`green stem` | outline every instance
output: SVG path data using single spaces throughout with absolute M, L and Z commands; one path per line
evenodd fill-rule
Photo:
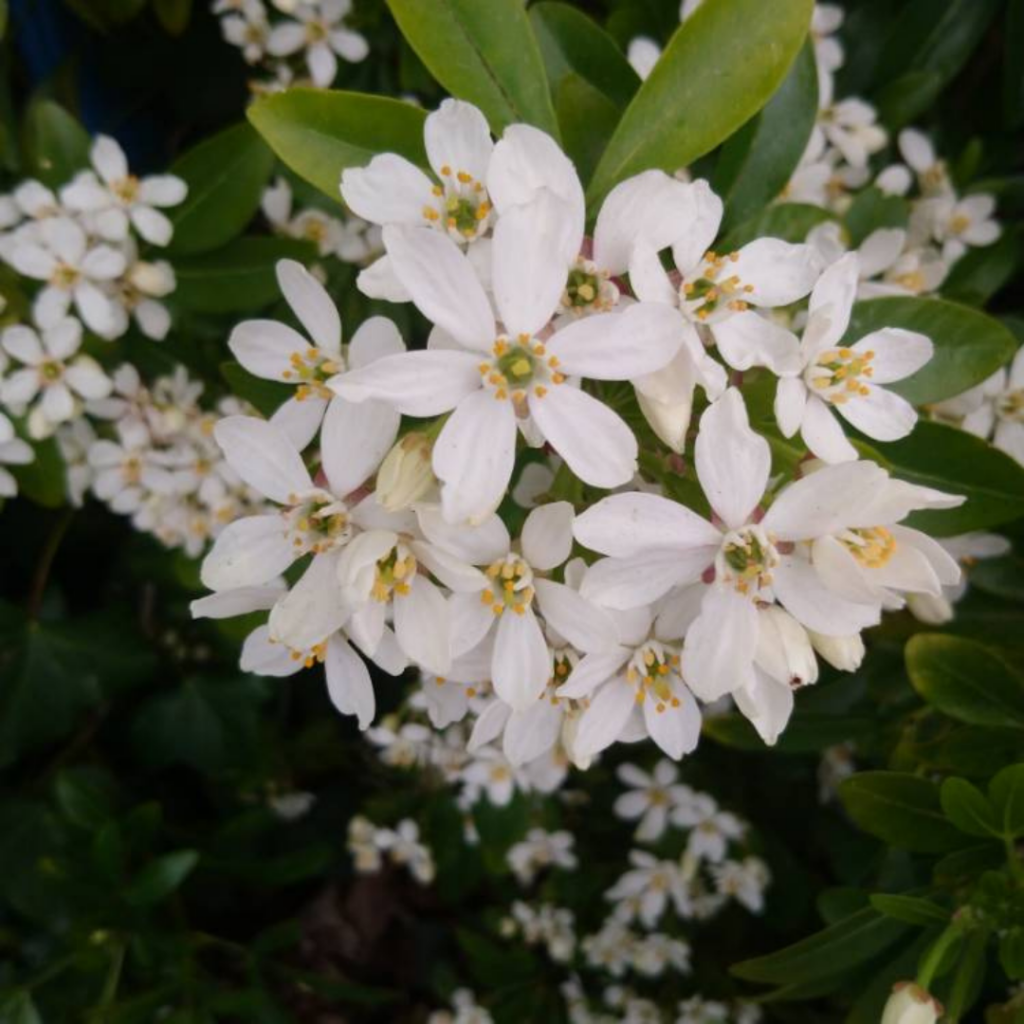
M 27 605 L 29 618 L 35 621 L 38 617 L 50 572 L 61 543 L 74 515 L 74 509 L 67 509 L 56 523 L 47 539 L 35 571 L 31 590 Z
M 111 949 L 111 962 L 97 1008 L 105 1008 L 113 1004 L 116 998 L 125 959 L 126 947 L 123 942 L 119 942 Z
M 916 980 L 917 985 L 925 991 L 930 991 L 930 985 L 944 958 L 947 951 L 961 936 L 961 926 L 957 923 L 953 923 L 938 937 L 929 950 L 919 970 Z

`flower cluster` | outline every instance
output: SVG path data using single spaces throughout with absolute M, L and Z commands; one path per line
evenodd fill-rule
M 770 744 L 792 714 L 794 690 L 817 681 L 819 656 L 842 670 L 856 668 L 864 651 L 860 633 L 913 594 L 937 596 L 961 577 L 957 561 L 928 536 L 901 523 L 914 510 L 956 507 L 964 499 L 895 479 L 876 463 L 859 460 L 843 424 L 883 442 L 907 436 L 917 410 L 885 386 L 916 373 L 933 355 L 929 338 L 894 327 L 846 339 L 860 275 L 855 252 L 827 266 L 813 247 L 762 237 L 729 254 L 714 251 L 723 205 L 707 185 L 647 171 L 613 188 L 585 239 L 583 192 L 574 168 L 550 137 L 527 125 L 514 125 L 495 143 L 479 110 L 447 100 L 426 119 L 425 140 L 434 178 L 391 153 L 342 174 L 341 193 L 356 214 L 381 227 L 385 252 L 358 280 L 368 294 L 413 303 L 434 326 L 426 351 L 408 351 L 393 322 L 372 317 L 343 346 L 340 316 L 324 288 L 296 263 L 279 265 L 280 285 L 301 329 L 270 320 L 243 322 L 228 343 L 243 367 L 294 389 L 269 422 L 242 415 L 223 419 L 213 431 L 234 473 L 280 508 L 227 526 L 203 564 L 203 580 L 215 593 L 197 604 L 200 615 L 269 610 L 269 619 L 245 643 L 244 667 L 281 676 L 323 661 L 333 702 L 368 727 L 376 705 L 370 675 L 357 651 L 394 676 L 411 664 L 441 682 L 448 722 L 476 713 L 470 750 L 498 741 L 507 762 L 520 766 L 555 752 L 583 767 L 612 743 L 649 736 L 673 759 L 695 749 L 703 703 L 730 696 Z M 557 458 L 576 502 L 538 495 L 514 536 L 497 511 L 515 481 L 519 451 L 533 448 Z M 775 383 L 774 414 L 782 437 L 800 436 L 815 459 L 773 476 L 770 443 L 752 428 L 742 393 L 727 377 L 752 371 Z M 696 389 L 705 399 L 690 463 L 678 463 L 694 489 L 687 504 L 672 496 L 670 478 L 641 474 L 638 429 L 618 412 L 636 400 L 646 454 L 657 459 L 659 441 L 674 459 L 687 452 Z M 288 588 L 278 578 L 301 558 L 303 574 Z M 422 422 L 402 434 L 404 417 Z
M 417 823 L 411 819 L 404 819 L 393 828 L 379 828 L 363 816 L 355 816 L 349 821 L 348 846 L 357 872 L 365 874 L 380 872 L 386 858 L 394 865 L 405 867 L 419 884 L 428 885 L 434 880 L 436 869 L 432 852 L 421 840 Z
M 269 77 L 254 82 L 252 87 L 263 90 L 275 90 L 306 82 L 322 87 L 331 86 L 338 74 L 339 60 L 349 63 L 359 63 L 367 57 L 369 49 L 366 39 L 347 25 L 353 9 L 351 0 L 213 0 L 212 9 L 220 18 L 223 39 L 240 50 L 246 63 L 261 70 Z

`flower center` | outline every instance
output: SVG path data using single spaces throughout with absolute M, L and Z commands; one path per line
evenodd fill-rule
M 579 256 L 569 273 L 565 289 L 561 299 L 561 306 L 567 311 L 577 315 L 593 312 L 603 312 L 609 310 L 619 301 L 619 290 L 609 279 L 608 272 L 601 269 L 592 261 Z
M 649 697 L 656 702 L 655 708 L 658 713 L 663 713 L 667 707 L 678 708 L 682 702 L 673 694 L 673 683 L 681 683 L 680 667 L 681 661 L 677 648 L 651 640 L 635 650 L 626 667 L 626 682 L 636 687 L 636 703 L 641 704 Z
M 424 206 L 422 213 L 428 223 L 446 232 L 457 241 L 464 242 L 471 241 L 483 234 L 491 224 L 492 206 L 483 184 L 467 172 L 460 170 L 454 173 L 448 165 L 441 168 L 442 183 L 432 189 L 435 201 Z
M 330 357 L 318 348 L 310 346 L 304 353 L 294 351 L 290 357 L 290 369 L 282 371 L 282 378 L 286 381 L 297 385 L 296 397 L 300 402 L 314 395 L 324 399 L 330 399 L 333 394 L 325 385 L 325 381 L 343 370 L 341 363 Z
M 1009 420 L 1015 422 L 1024 422 L 1024 388 L 1005 392 L 997 399 L 997 414 L 1000 419 Z
M 862 381 L 872 377 L 874 372 L 872 362 L 876 354 L 871 350 L 860 353 L 848 348 L 826 350 L 805 372 L 805 378 L 809 386 L 816 390 L 821 397 L 834 404 L 843 404 L 851 398 L 869 394 L 869 387 Z
M 485 387 L 489 387 L 497 400 L 511 399 L 518 406 L 523 407 L 528 391 L 531 387 L 536 397 L 543 398 L 547 393 L 549 385 L 561 385 L 566 379 L 558 370 L 559 362 L 556 356 L 548 356 L 545 346 L 525 334 L 520 334 L 514 342 L 504 336 L 499 336 L 492 349 L 494 360 L 480 363 L 478 367 Z
M 111 190 L 114 195 L 125 204 L 131 204 L 137 199 L 140 184 L 139 179 L 133 175 L 129 175 L 117 180 L 110 185 Z
M 282 510 L 297 557 L 309 553 L 320 554 L 345 544 L 351 539 L 353 532 L 347 507 L 327 492 L 318 489 L 302 495 L 290 495 L 291 507 Z
M 51 275 L 50 281 L 53 286 L 60 289 L 68 290 L 74 287 L 78 281 L 80 275 L 78 269 L 67 264 L 59 260 Z
M 745 594 L 771 585 L 772 579 L 771 572 L 779 563 L 779 555 L 772 536 L 758 526 L 748 526 L 726 535 L 716 561 L 716 579 L 732 586 L 740 593 Z
M 897 549 L 896 539 L 886 527 L 878 527 L 850 529 L 840 538 L 857 561 L 867 568 L 879 568 L 887 564 Z
M 706 321 L 711 315 L 724 310 L 742 312 L 749 308 L 742 296 L 753 292 L 753 286 L 742 282 L 738 275 L 727 274 L 728 264 L 738 262 L 738 253 L 733 252 L 725 256 L 720 256 L 709 250 L 705 255 L 693 281 L 684 281 L 681 286 L 681 303 L 684 310 L 700 321 Z
M 498 617 L 508 609 L 518 615 L 523 615 L 532 603 L 534 594 L 532 569 L 521 557 L 511 553 L 504 558 L 493 563 L 487 568 L 486 574 L 493 583 L 481 592 L 481 603 L 490 606 L 494 615 Z
M 311 46 L 325 42 L 328 38 L 328 30 L 326 26 L 323 22 L 316 20 L 311 20 L 306 23 L 305 29 L 307 45 Z
M 417 571 L 417 561 L 404 544 L 399 543 L 383 558 L 377 561 L 375 580 L 372 589 L 372 597 L 379 602 L 385 602 L 394 595 L 407 596 L 410 591 L 410 584 Z
M 49 359 L 42 362 L 39 367 L 39 373 L 41 381 L 45 385 L 54 383 L 60 380 L 63 374 L 63 365 L 55 360 Z

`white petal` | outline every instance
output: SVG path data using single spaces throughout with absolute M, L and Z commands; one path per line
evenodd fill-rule
M 105 182 L 116 182 L 127 177 L 129 171 L 127 159 L 122 148 L 115 139 L 106 135 L 98 135 L 93 144 L 90 154 L 91 162 Z
M 564 290 L 571 261 L 579 250 L 580 237 L 573 235 L 573 212 L 567 204 L 549 191 L 541 189 L 529 203 L 511 208 L 500 217 L 494 230 L 492 285 L 500 318 L 509 335 L 535 335 L 549 322 Z
M 580 651 L 589 652 L 605 650 L 615 643 L 616 631 L 615 622 L 608 613 L 599 608 L 568 586 L 550 580 L 536 579 L 534 583 L 538 605 L 545 619 L 559 634 Z
M 614 609 L 628 609 L 642 607 L 662 597 L 674 587 L 696 582 L 713 562 L 717 547 L 696 548 L 683 552 L 667 549 L 652 549 L 630 557 L 601 559 L 589 568 L 581 587 L 582 595 L 602 606 Z
M 791 377 L 778 380 L 774 405 L 774 412 L 780 431 L 784 437 L 791 438 L 799 429 L 803 419 L 808 397 L 807 387 L 800 378 Z
M 154 175 L 141 180 L 139 188 L 139 200 L 146 205 L 160 207 L 168 207 L 180 204 L 187 197 L 188 189 L 185 181 L 173 175 Z
M 47 330 L 43 336 L 43 345 L 53 358 L 65 360 L 72 356 L 80 347 L 82 338 L 82 327 L 80 323 L 72 318 L 67 318 Z
M 573 669 L 567 682 L 561 685 L 557 691 L 557 696 L 571 698 L 580 698 L 588 696 L 598 687 L 616 675 L 630 657 L 631 651 L 625 647 L 617 647 L 608 651 L 587 653 Z M 649 784 L 645 778 L 643 785 Z
M 564 716 L 560 708 L 542 696 L 525 710 L 514 712 L 506 725 L 503 740 L 503 752 L 512 765 L 521 765 L 534 760 L 553 748 L 558 740 Z
M 574 751 L 578 759 L 589 759 L 615 742 L 622 733 L 635 706 L 635 698 L 632 688 L 619 680 L 613 680 L 598 692 L 581 718 L 574 742 Z
M 369 671 L 363 661 L 352 649 L 342 636 L 334 635 L 328 643 L 325 660 L 325 673 L 329 696 L 335 707 L 344 715 L 356 715 L 360 730 L 365 730 L 372 722 L 375 712 L 375 696 Z
M 422 576 L 418 574 L 413 580 L 408 595 L 397 595 L 393 602 L 395 631 L 398 642 L 411 661 L 437 675 L 445 675 L 449 670 L 451 662 L 450 641 L 451 626 L 448 605 L 437 586 Z
M 735 388 L 731 388 L 706 410 L 702 417 L 695 447 L 695 463 L 698 477 L 705 494 L 718 516 L 731 528 L 738 528 L 746 523 L 763 496 L 770 470 L 771 456 L 768 441 L 751 431 L 743 398 Z
M 562 501 L 546 504 L 534 509 L 527 517 L 522 529 L 521 546 L 525 558 L 534 569 L 548 571 L 564 563 L 572 551 L 574 507 L 568 502 Z
M 751 600 L 730 587 L 713 585 L 708 587 L 701 604 L 701 612 L 687 633 L 682 660 L 683 673 L 687 683 L 696 695 L 705 701 L 713 701 L 730 692 L 747 685 L 752 679 L 758 632 L 758 613 Z
M 441 350 L 419 350 L 384 357 L 331 379 L 328 386 L 343 399 L 358 403 L 371 399 L 386 402 L 405 415 L 420 417 L 436 416 L 453 408 L 474 391 L 480 391 L 479 356 L 463 351 Z
M 276 604 L 271 612 L 269 623 L 272 636 L 298 650 L 307 650 L 322 642 L 343 625 L 349 613 L 343 602 L 337 575 L 338 558 L 336 551 L 314 556 L 305 572 L 286 597 Z
M 816 538 L 811 549 L 811 559 L 821 581 L 831 591 L 845 600 L 864 605 L 878 604 L 880 597 L 878 585 L 869 581 L 849 549 L 833 536 Z
M 917 411 L 905 399 L 883 388 L 867 384 L 868 393 L 855 396 L 837 407 L 839 413 L 865 435 L 880 441 L 894 441 L 909 435 L 917 422 Z
M 340 189 L 344 201 L 355 214 L 372 223 L 381 225 L 400 224 L 411 226 L 424 226 L 423 208 L 432 200 L 432 182 L 426 174 L 406 159 L 393 153 L 384 153 L 374 157 L 365 168 L 347 168 L 342 172 Z
M 660 749 L 671 758 L 677 760 L 696 749 L 699 741 L 702 722 L 700 710 L 692 694 L 684 688 L 679 688 L 676 698 L 680 703 L 678 707 L 655 700 L 649 693 L 643 704 L 643 713 L 648 732 Z
M 97 400 L 105 398 L 111 393 L 112 383 L 96 362 L 88 357 L 80 357 L 65 371 L 65 380 L 76 393 L 87 400 Z
M 821 272 L 821 259 L 815 250 L 807 245 L 796 245 L 772 238 L 762 238 L 749 243 L 739 251 L 737 260 L 729 265 L 729 273 L 737 275 L 745 286 L 750 286 L 752 290 L 744 295 L 745 300 L 762 307 L 779 307 L 788 305 L 809 294 Z
M 238 324 L 232 331 L 227 343 L 233 355 L 248 372 L 265 379 L 283 381 L 290 380 L 294 372 L 291 357 L 293 353 L 303 354 L 310 345 L 298 332 L 284 324 L 270 320 L 249 320 Z
M 278 677 L 286 677 L 294 674 L 303 667 L 303 661 L 292 658 L 291 653 L 285 645 L 270 640 L 268 627 L 264 625 L 250 633 L 243 644 L 240 659 L 240 667 L 243 671 L 265 676 Z
M 745 370 L 755 366 L 765 366 L 777 375 L 798 373 L 803 363 L 798 340 L 793 333 L 775 322 L 753 311 L 745 311 L 728 317 L 715 325 L 712 330 L 719 353 L 728 365 L 738 370 Z
M 275 514 L 245 517 L 230 523 L 218 536 L 213 547 L 204 560 L 201 569 L 201 578 L 204 586 L 217 591 L 261 585 L 275 578 L 291 565 L 295 557 L 294 550 L 287 536 L 281 516 Z
M 493 659 L 493 685 L 498 696 L 514 710 L 526 710 L 541 694 L 552 674 L 551 655 L 541 629 L 532 609 L 528 607 L 522 615 L 507 610 L 500 617 L 497 628 Z
M 488 167 L 494 147 L 487 122 L 482 113 L 472 104 L 452 99 L 445 99 L 438 110 L 428 115 L 424 127 L 424 140 L 429 162 L 436 174 L 441 177 L 443 168 L 447 167 L 451 173 L 465 172 L 481 183 L 485 181 Z
M 312 481 L 299 453 L 282 432 L 267 422 L 246 416 L 231 416 L 220 420 L 214 428 L 214 436 L 230 465 L 245 482 L 270 499 L 284 505 L 293 503 L 294 496 L 313 487 Z
M 17 360 L 29 366 L 37 366 L 44 358 L 44 350 L 37 333 L 29 327 L 22 325 L 14 325 L 4 330 L 2 337 L 3 349 L 11 356 Z
M 384 244 L 395 273 L 409 293 L 418 309 L 433 323 L 441 327 L 466 347 L 489 351 L 495 339 L 495 324 L 489 301 L 471 265 L 454 241 L 429 228 L 404 229 L 388 225 L 383 232 Z
M 395 274 L 390 258 L 384 254 L 359 273 L 356 283 L 360 292 L 369 298 L 398 303 L 411 302 L 411 295 Z
M 301 399 L 296 396 L 281 404 L 270 419 L 270 423 L 284 434 L 297 451 L 302 451 L 307 448 L 319 431 L 329 402 L 316 395 L 309 395 Z
M 340 317 L 335 305 L 321 283 L 299 263 L 293 260 L 281 260 L 277 262 L 276 273 L 278 284 L 288 304 L 307 332 L 315 345 L 334 355 L 340 354 L 342 329 Z
M 673 307 L 677 305 L 679 294 L 663 266 L 657 252 L 645 242 L 641 241 L 634 246 L 629 265 L 630 285 L 637 298 L 644 302 L 654 302 Z
M 510 708 L 499 700 L 495 700 L 482 712 L 475 724 L 467 745 L 467 750 L 472 753 L 491 742 L 501 734 L 507 723 L 512 713 Z
M 699 180 L 691 184 L 691 194 L 694 210 L 692 217 L 686 225 L 680 224 L 679 236 L 672 245 L 673 257 L 677 269 L 685 275 L 699 263 L 707 251 L 711 248 L 720 226 L 724 210 L 722 201 L 711 189 L 707 181 Z
M 629 492 L 604 498 L 588 509 L 576 519 L 573 530 L 577 540 L 587 548 L 607 555 L 627 557 L 655 549 L 661 550 L 716 546 L 722 541 L 720 531 L 688 508 L 662 496 L 641 492 Z
M 916 549 L 925 556 L 940 582 L 944 586 L 955 586 L 960 583 L 962 574 L 959 563 L 945 549 L 941 544 L 922 532 L 905 527 L 893 525 L 890 529 L 898 545 L 907 545 Z M 1004 539 L 992 537 L 992 541 L 1000 541 Z
M 458 658 L 476 649 L 484 639 L 495 623 L 495 617 L 490 607 L 482 603 L 479 594 L 454 593 L 449 600 L 452 625 L 452 656 Z
M 237 588 L 214 593 L 190 603 L 190 614 L 193 619 L 218 619 L 231 618 L 257 611 L 269 610 L 284 593 L 286 589 L 281 580 L 267 585 Z
M 316 85 L 326 88 L 332 84 L 337 74 L 337 61 L 333 51 L 327 43 L 320 43 L 310 47 L 307 52 L 307 62 L 311 77 Z
M 627 483 L 636 472 L 638 447 L 632 432 L 619 416 L 596 399 L 569 385 L 554 386 L 544 398 L 529 395 L 529 407 L 535 424 L 546 439 L 582 481 L 596 487 L 611 488 Z
M 802 438 L 812 453 L 825 462 L 836 463 L 857 459 L 857 451 L 846 438 L 842 428 L 834 416 L 830 407 L 811 393 L 807 399 L 804 415 L 800 430 Z
M 444 519 L 438 506 L 418 506 L 416 510 L 417 521 L 425 537 L 434 545 L 473 565 L 486 565 L 504 556 L 509 551 L 511 542 L 507 529 L 501 519 L 497 515 L 490 516 L 477 525 L 453 524 Z
M 873 384 L 883 384 L 907 378 L 927 364 L 934 354 L 934 347 L 929 337 L 916 332 L 895 328 L 883 328 L 860 339 L 852 348 L 858 353 L 873 352 L 874 356 L 871 362 Z
M 630 380 L 662 369 L 673 359 L 683 342 L 683 322 L 675 309 L 658 302 L 633 304 L 622 312 L 601 314 L 583 318 L 557 332 L 547 344 L 551 352 L 556 355 L 566 373 L 599 380 Z
M 809 561 L 799 556 L 783 556 L 773 573 L 773 590 L 777 599 L 796 620 L 809 629 L 827 636 L 847 636 L 878 623 L 880 616 L 879 606 L 851 602 L 828 590 Z
M 788 722 L 795 704 L 793 691 L 790 687 L 773 679 L 759 669 L 755 669 L 755 680 L 743 688 L 734 691 L 733 696 L 738 708 L 751 723 L 766 744 L 774 745 Z
M 813 338 L 809 338 L 810 331 L 805 332 L 805 344 L 813 350 L 805 354 L 810 356 L 836 345 L 845 334 L 859 283 L 859 267 L 857 253 L 848 253 L 830 266 L 820 277 L 814 287 L 809 302 L 809 312 L 814 325 Z
M 365 482 L 377 469 L 382 459 L 396 441 L 401 418 L 400 413 L 387 403 L 380 401 L 368 401 L 357 404 L 335 397 L 328 405 L 321 430 L 322 465 L 333 492 L 340 496 L 349 494 Z
M 157 246 L 166 246 L 170 241 L 173 235 L 173 225 L 166 215 L 152 207 L 136 205 L 131 209 L 130 218 L 132 223 L 141 238 Z
M 397 327 L 393 321 L 381 316 L 374 316 L 363 322 L 353 336 L 347 351 L 347 360 L 350 368 L 358 369 L 386 356 L 401 354 L 407 350 Z
M 477 390 L 461 401 L 443 428 L 434 445 L 432 460 L 433 471 L 443 485 L 442 498 L 445 519 L 453 523 L 468 519 L 479 522 L 495 510 L 506 493 L 514 465 L 516 437 L 515 415 L 510 402 L 496 400 L 489 391 Z

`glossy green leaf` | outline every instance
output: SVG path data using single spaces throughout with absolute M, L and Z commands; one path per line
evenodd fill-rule
M 536 126 L 558 139 L 558 128 L 548 88 L 544 64 L 522 0 L 409 0 L 386 0 L 400 30 L 431 73 L 448 92 L 479 107 L 497 135 L 510 124 L 521 122 Z
M 983 838 L 996 837 L 1000 836 L 1001 830 L 995 809 L 983 793 L 965 779 L 957 778 L 949 778 L 943 782 L 940 792 L 940 800 L 944 814 L 958 829 L 966 834 Z
M 813 47 L 809 42 L 804 45 L 783 82 L 761 112 L 730 138 L 722 148 L 712 181 L 713 188 L 725 201 L 724 230 L 728 230 L 754 216 L 783 191 L 805 150 L 818 114 L 818 79 Z
M 178 261 L 175 266 L 177 281 L 175 299 L 183 308 L 204 313 L 236 313 L 257 310 L 270 304 L 280 297 L 275 271 L 277 261 L 286 258 L 303 262 L 311 259 L 315 251 L 312 244 L 292 239 L 267 237 L 242 237 L 215 251 Z
M 571 74 L 562 78 L 555 90 L 555 107 L 562 127 L 562 147 L 572 161 L 582 182 L 589 180 L 600 159 L 620 117 L 619 109 L 607 97 L 578 75 Z
M 204 140 L 177 160 L 170 169 L 171 173 L 183 179 L 188 185 L 188 195 L 182 204 L 168 211 L 174 227 L 174 235 L 168 251 L 176 256 L 203 253 L 221 246 L 240 235 L 259 209 L 263 191 L 274 165 L 273 153 L 249 124 L 241 123 Z
M 891 947 L 910 930 L 906 924 L 883 915 L 871 908 L 866 908 L 849 917 L 790 946 L 771 954 L 734 965 L 730 971 L 739 978 L 750 981 L 791 985 L 809 982 L 834 975 L 847 973 Z
M 701 6 L 677 31 L 627 109 L 591 182 L 587 197 L 594 210 L 609 190 L 624 179 L 646 169 L 659 168 L 671 173 L 714 149 L 764 106 L 786 76 L 807 34 L 813 4 L 810 0 L 779 0 L 768 6 L 760 0 L 721 0 Z
M 989 795 L 1001 822 L 1004 833 L 1011 836 L 1024 835 L 1024 762 L 1006 767 L 993 778 L 989 785 Z
M 116 802 L 116 790 L 109 775 L 98 769 L 86 766 L 68 769 L 59 774 L 54 783 L 54 793 L 57 803 L 65 817 L 74 824 L 86 829 L 95 830 L 105 824 L 115 812 Z
M 803 754 L 815 752 L 864 735 L 872 731 L 876 724 L 872 717 L 805 712 L 797 708 L 773 750 L 785 754 Z M 765 751 L 765 744 L 744 716 L 730 713 L 708 717 L 704 722 L 702 732 L 724 746 L 742 750 Z
M 946 1018 L 949 1022 L 957 1022 L 976 1002 L 983 986 L 987 964 L 986 949 L 989 938 L 985 930 L 976 930 L 968 935 L 954 973 L 949 993 L 944 1002 Z
M 951 916 L 949 911 L 924 898 L 911 896 L 904 894 L 873 894 L 870 898 L 871 907 L 884 915 L 908 924 L 923 926 L 943 925 L 948 924 Z
M 64 505 L 67 499 L 66 478 L 66 467 L 58 445 L 55 439 L 51 437 L 39 442 L 30 442 L 35 455 L 33 461 L 24 465 L 4 466 L 18 482 L 18 491 L 19 495 L 47 508 L 58 508 Z
M 613 39 L 579 9 L 564 3 L 545 1 L 530 5 L 529 17 L 544 61 L 552 91 L 556 94 L 561 81 L 572 74 L 578 76 L 604 96 L 617 108 L 623 108 L 630 102 L 640 85 L 639 77 Z M 566 122 L 559 118 L 564 132 Z
M 1024 679 L 994 651 L 970 639 L 938 634 L 917 634 L 906 646 L 906 664 L 911 683 L 922 697 L 945 714 L 972 725 L 989 726 L 1024 725 Z
M 907 524 L 936 536 L 953 536 L 974 530 L 987 529 L 1019 518 L 1024 500 L 1024 469 L 1009 456 L 971 434 L 948 425 L 920 420 L 909 437 L 879 446 L 885 453 L 878 458 L 897 476 L 918 484 L 965 496 L 968 500 L 956 509 L 916 512 L 907 520 Z
M 22 130 L 27 169 L 31 175 L 52 188 L 67 183 L 77 171 L 89 166 L 90 137 L 80 123 L 60 105 L 50 100 L 35 100 L 28 108 Z
M 999 962 L 1010 981 L 1019 981 L 1024 980 L 1024 926 L 1016 926 L 1006 931 L 999 939 Z
M 938 787 L 926 779 L 900 772 L 871 771 L 859 773 L 843 781 L 839 787 L 840 798 L 849 815 L 859 827 L 892 846 L 917 852 L 945 852 L 965 845 L 962 835 L 944 818 L 940 808 Z
M 854 342 L 869 333 L 887 327 L 900 328 L 924 334 L 932 340 L 935 350 L 933 358 L 918 373 L 886 387 L 916 404 L 935 402 L 955 396 L 986 379 L 1013 356 L 1018 344 L 1011 334 L 998 320 L 970 307 L 941 300 L 910 297 L 883 297 L 855 304 L 846 338 L 848 342 Z
M 1018 224 L 1006 228 L 1000 238 L 991 245 L 970 249 L 955 265 L 942 286 L 943 295 L 953 300 L 981 307 L 1010 282 L 1024 261 L 1024 232 Z
M 744 222 L 728 233 L 722 243 L 722 249 L 728 251 L 737 249 L 748 242 L 761 237 L 776 237 L 790 242 L 803 243 L 813 228 L 834 218 L 829 212 L 819 207 L 808 204 L 783 202 L 767 206 L 762 212 Z
M 421 166 L 427 163 L 423 139 L 425 111 L 409 103 L 380 96 L 305 88 L 295 88 L 258 99 L 246 112 L 250 121 L 281 160 L 331 199 L 340 203 L 339 183 L 343 168 L 364 166 L 379 152 L 394 152 Z
M 133 906 L 148 906 L 159 902 L 178 889 L 199 862 L 199 854 L 196 850 L 185 849 L 166 854 L 145 865 L 128 885 L 124 892 L 124 899 Z
M 851 247 L 859 247 L 870 234 L 881 229 L 906 228 L 909 217 L 909 202 L 901 196 L 885 195 L 877 187 L 870 186 L 857 193 L 843 217 L 843 221 L 847 229 Z
M 18 991 L 0 1001 L 0 1024 L 43 1024 L 43 1020 L 38 1011 L 30 993 L 26 991 Z

